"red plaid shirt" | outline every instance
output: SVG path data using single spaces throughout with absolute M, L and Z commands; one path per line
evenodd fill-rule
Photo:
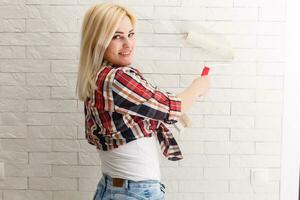
M 106 151 L 116 148 L 129 142 L 144 137 L 152 137 L 155 133 L 158 139 L 163 155 L 170 160 L 175 161 L 183 158 L 179 147 L 175 139 L 170 131 L 163 122 L 170 124 L 176 123 L 181 115 L 181 99 L 170 93 L 159 90 L 154 86 L 146 81 L 146 80 L 138 70 L 129 66 L 123 67 L 106 66 L 105 64 L 99 71 L 97 75 L 96 84 L 98 88 L 84 103 L 85 121 L 85 132 L 87 141 L 98 149 Z

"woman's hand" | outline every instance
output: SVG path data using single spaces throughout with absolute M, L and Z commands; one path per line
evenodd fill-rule
M 192 84 L 197 85 L 195 86 L 198 90 L 197 93 L 201 95 L 199 96 L 205 95 L 207 92 L 211 84 L 211 79 L 209 75 L 204 75 L 206 76 L 200 76 L 193 80 Z
M 193 104 L 196 100 L 198 96 L 202 96 L 202 95 L 206 94 L 210 86 L 210 76 L 208 75 L 204 75 L 206 76 L 200 76 L 193 80 L 193 81 L 190 86 L 188 86 L 185 90 L 178 94 L 177 95 L 182 101 L 181 108 L 182 112 L 186 112 L 189 108 L 190 109 Z

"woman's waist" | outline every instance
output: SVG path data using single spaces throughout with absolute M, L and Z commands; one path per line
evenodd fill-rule
M 99 155 L 101 160 L 102 171 L 110 175 L 119 176 L 124 176 L 128 178 L 139 179 L 150 179 L 148 178 L 160 179 L 160 171 L 158 153 L 157 143 L 155 137 L 140 138 L 123 145 L 115 149 L 107 151 L 99 151 Z

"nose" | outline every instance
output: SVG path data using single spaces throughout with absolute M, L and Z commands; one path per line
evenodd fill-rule
M 123 47 L 130 47 L 131 45 L 130 39 L 128 37 L 124 37 L 123 43 Z

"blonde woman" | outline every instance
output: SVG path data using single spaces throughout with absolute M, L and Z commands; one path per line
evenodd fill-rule
M 181 119 L 183 112 L 189 109 L 199 95 L 203 95 L 209 88 L 209 77 L 196 78 L 190 86 L 178 95 L 159 90 L 155 85 L 149 83 L 137 68 L 131 66 L 135 50 L 136 18 L 127 8 L 111 3 L 102 3 L 91 6 L 85 14 L 82 26 L 80 61 L 76 91 L 80 100 L 84 101 L 85 125 L 85 132 L 88 143 L 95 145 L 99 153 L 101 163 L 102 177 L 99 182 L 93 200 L 146 200 L 161 200 L 165 198 L 165 187 L 161 180 L 158 155 L 156 145 L 157 141 L 161 148 L 162 154 L 169 160 L 176 161 L 183 158 L 178 145 L 171 132 L 165 125 L 175 123 Z

